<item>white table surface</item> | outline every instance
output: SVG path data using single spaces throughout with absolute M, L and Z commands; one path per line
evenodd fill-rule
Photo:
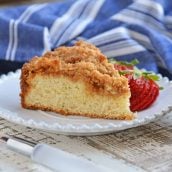
M 32 141 L 51 144 L 52 145 L 66 151 L 90 160 L 96 164 L 100 164 L 107 167 L 115 172 L 136 172 L 168 172 L 172 171 L 172 112 L 171 112 L 165 116 L 161 119 L 155 122 L 142 126 L 122 131 L 107 135 L 97 136 L 83 137 L 67 136 L 49 133 L 34 129 L 10 123 L 0 118 L 0 135 L 4 134 L 8 134 L 17 136 Z M 37 164 L 32 163 L 30 159 L 12 151 L 7 149 L 4 143 L 0 142 L 0 172 L 50 172 L 50 170 L 43 167 Z M 69 169 L 70 172 L 70 166 Z

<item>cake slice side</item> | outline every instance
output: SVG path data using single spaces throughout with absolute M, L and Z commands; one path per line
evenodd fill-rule
M 99 118 L 118 119 L 134 119 L 134 114 L 130 111 L 129 104 L 130 92 L 127 79 L 119 75 L 118 71 L 114 69 L 112 64 L 108 63 L 106 58 L 98 49 L 91 45 L 80 42 L 76 46 L 70 47 L 62 47 L 52 52 L 48 52 L 42 57 L 33 58 L 30 62 L 25 64 L 22 69 L 21 80 L 21 101 L 22 107 L 30 109 L 36 109 L 47 110 L 67 115 L 79 115 Z
M 66 115 L 79 115 L 97 118 L 118 119 L 126 119 L 128 120 L 133 119 L 133 115 L 130 111 L 128 107 L 129 107 L 128 94 L 124 94 L 121 96 L 115 96 L 105 95 L 107 96 L 100 95 L 94 92 L 87 90 L 85 82 L 80 80 L 78 81 L 74 81 L 67 77 L 63 76 L 49 76 L 37 75 L 30 81 L 31 87 L 32 87 L 28 93 L 23 97 L 22 102 L 23 107 L 31 109 L 38 109 L 51 111 L 60 113 Z

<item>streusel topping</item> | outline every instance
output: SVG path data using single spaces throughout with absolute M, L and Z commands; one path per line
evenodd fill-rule
M 41 57 L 37 57 L 33 58 L 30 62 L 25 64 L 23 67 L 23 76 L 26 83 L 28 79 L 34 77 L 35 74 L 48 75 L 59 75 L 66 76 L 70 78 L 75 81 L 79 80 L 83 80 L 86 84 L 88 89 L 92 91 L 96 91 L 100 93 L 100 94 L 119 95 L 122 93 L 126 93 L 129 94 L 128 80 L 124 77 L 119 75 L 118 71 L 114 69 L 113 64 L 109 63 L 107 59 L 100 51 L 100 50 L 91 44 L 82 41 L 78 41 L 75 46 L 69 47 L 60 47 L 53 51 L 48 52 Z

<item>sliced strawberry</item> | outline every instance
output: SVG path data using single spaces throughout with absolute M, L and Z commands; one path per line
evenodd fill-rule
M 134 66 L 132 65 L 125 65 L 125 61 L 124 63 L 119 63 L 118 62 L 114 64 L 114 68 L 118 70 L 120 74 L 124 75 L 127 79 L 128 78 L 131 94 L 130 101 L 130 107 L 131 111 L 140 111 L 145 109 L 152 105 L 158 96 L 159 94 L 159 87 L 153 79 L 157 80 L 157 76 L 152 74 L 148 72 L 143 72 L 143 75 L 140 71 L 141 75 L 140 76 L 135 78 L 134 75 L 135 75 Z
M 130 106 L 131 111 L 140 111 L 147 108 L 152 105 L 153 102 L 155 101 L 159 94 L 159 88 L 157 84 L 152 80 L 144 78 L 145 77 L 141 77 L 139 78 L 134 80 L 134 79 L 129 81 L 130 89 L 131 91 Z
M 130 65 L 124 65 L 116 63 L 114 64 L 114 68 L 118 70 L 119 71 L 132 70 L 134 69 L 134 66 Z
M 129 62 L 123 61 L 115 61 L 114 59 L 110 59 L 110 62 L 114 64 L 114 68 L 120 71 L 130 70 L 134 70 L 134 66 L 140 62 L 136 59 L 133 60 Z
M 148 80 L 150 87 L 148 95 L 146 96 L 140 104 L 141 105 L 138 105 L 137 109 L 142 110 L 147 108 L 155 101 L 159 94 L 159 86 L 152 80 Z
M 145 83 L 144 79 L 140 78 L 138 79 L 133 79 L 129 81 L 130 88 L 131 94 L 130 103 L 131 107 L 130 105 L 131 110 L 135 111 L 136 108 L 134 107 L 137 106 L 141 102 L 145 94 L 146 96 L 148 88 L 148 87 Z

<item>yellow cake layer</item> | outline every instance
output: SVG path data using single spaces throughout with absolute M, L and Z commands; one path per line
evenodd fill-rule
M 112 96 L 108 95 L 104 96 L 100 95 L 95 92 L 91 92 L 86 88 L 86 84 L 82 80 L 78 81 L 74 81 L 67 77 L 61 76 L 37 75 L 30 80 L 30 85 L 31 89 L 27 93 L 23 99 L 23 106 L 27 108 L 36 109 L 48 110 L 68 115 L 79 115 L 93 117 L 113 119 L 133 119 L 134 115 L 129 109 L 129 96 L 127 93 L 120 96 Z

